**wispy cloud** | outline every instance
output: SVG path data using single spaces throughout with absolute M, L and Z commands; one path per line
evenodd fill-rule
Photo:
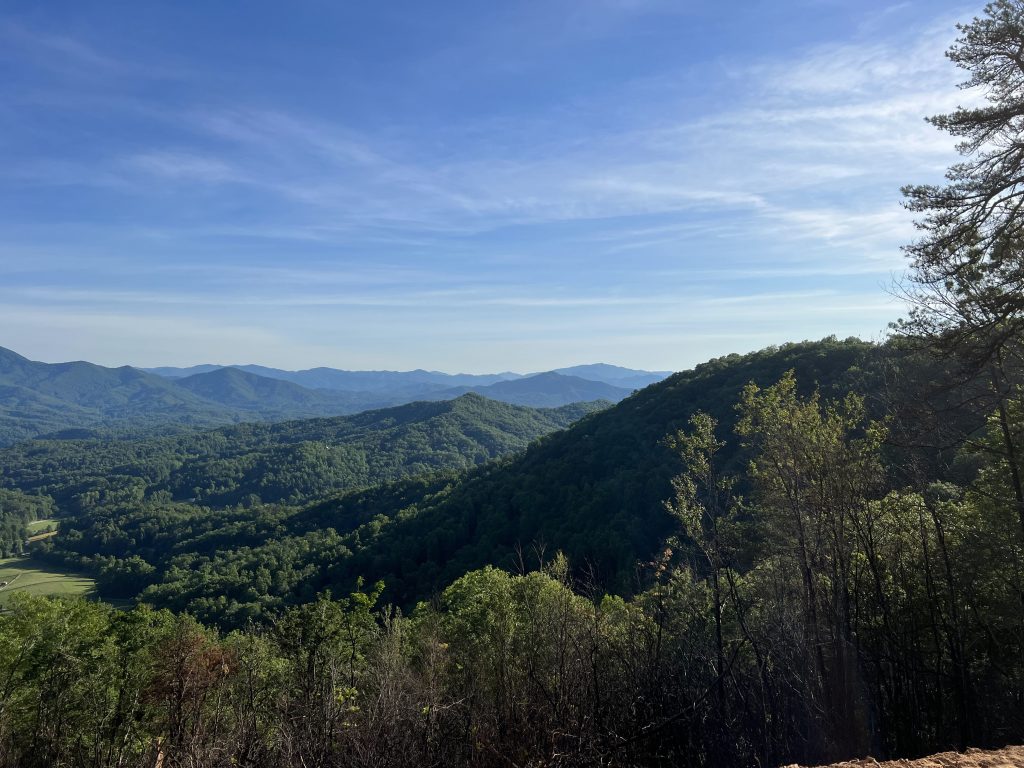
M 383 227 L 411 231 L 471 233 L 502 227 L 668 213 L 697 215 L 743 209 L 776 234 L 786 225 L 792 234 L 847 242 L 860 236 L 894 244 L 910 230 L 894 209 L 898 185 L 918 175 L 932 175 L 951 158 L 951 143 L 921 121 L 923 115 L 951 108 L 959 97 L 953 87 L 956 76 L 942 56 L 951 24 L 930 26 L 911 40 L 820 47 L 793 60 L 760 62 L 732 73 L 748 84 L 737 108 L 695 120 L 662 116 L 658 128 L 641 124 L 580 146 L 573 141 L 504 157 L 482 155 L 473 147 L 440 162 L 426 155 L 411 133 L 384 141 L 295 114 L 247 109 L 198 113 L 188 117 L 192 129 L 207 137 L 207 150 L 158 149 L 130 158 L 138 170 L 180 182 L 243 184 L 301 207 L 303 217 L 332 227 Z M 858 190 L 858 210 L 844 210 L 836 205 L 850 188 Z
M 122 66 L 116 59 L 107 55 L 80 39 L 66 35 L 43 32 L 9 21 L 0 22 L 0 39 L 8 50 L 9 54 L 16 50 L 28 53 L 36 64 L 68 73 L 77 67 L 80 72 L 82 67 L 109 72 L 119 70 Z
M 902 265 L 899 246 L 913 236 L 910 217 L 899 207 L 900 184 L 937 179 L 954 156 L 952 142 L 921 119 L 974 97 L 954 89 L 959 76 L 942 54 L 953 34 L 952 17 L 895 27 L 896 7 L 842 41 L 700 67 L 700 77 L 683 65 L 515 111 L 463 108 L 442 123 L 392 105 L 375 125 L 342 108 L 260 91 L 207 90 L 191 80 L 165 101 L 146 94 L 158 68 L 152 61 L 134 66 L 90 39 L 8 25 L 0 35 L 36 68 L 47 68 L 77 98 L 116 105 L 90 115 L 82 148 L 44 135 L 36 155 L 8 151 L 0 183 L 15 205 L 53 188 L 90 189 L 52 207 L 61 225 L 32 228 L 8 213 L 3 253 L 20 254 L 0 293 L 11 306 L 45 305 L 66 327 L 86 316 L 95 332 L 113 332 L 117 318 L 155 316 L 153 333 L 169 333 L 170 318 L 190 317 L 195 325 L 230 325 L 247 346 L 263 341 L 322 351 L 356 328 L 364 360 L 402 332 L 390 315 L 417 326 L 394 350 L 419 355 L 443 336 L 475 344 L 500 338 L 494 354 L 508 353 L 517 332 L 537 341 L 586 337 L 673 340 L 673 365 L 703 357 L 717 339 L 784 340 L 790 334 L 873 332 L 899 312 L 879 285 Z M 684 12 L 659 0 L 608 0 L 597 5 L 558 0 L 558 25 L 544 44 L 613 39 L 617 25 L 639 23 L 646 15 Z M 434 50 L 415 62 L 430 74 L 455 54 Z M 74 121 L 80 109 L 55 99 L 44 108 Z M 2 117 L 34 136 L 24 111 L 8 109 Z M 80 88 L 75 70 L 92 75 L 100 85 Z M 118 141 L 97 139 L 110 124 L 121 129 Z M 531 66 L 494 57 L 487 67 Z M 488 28 L 503 46 L 505 32 Z M 583 29 L 568 23 L 585 15 Z M 474 52 L 487 43 L 467 40 Z
M 136 155 L 128 158 L 128 164 L 145 172 L 171 180 L 192 180 L 209 183 L 241 182 L 246 181 L 228 163 L 218 158 L 201 156 L 188 152 L 159 151 Z
M 111 176 L 143 188 L 155 175 L 168 183 L 245 186 L 260 198 L 249 204 L 271 212 L 272 224 L 250 230 L 271 236 L 341 241 L 353 230 L 374 227 L 392 231 L 470 234 L 508 227 L 662 214 L 706 216 L 742 210 L 777 236 L 783 224 L 794 234 L 849 240 L 857 233 L 894 243 L 908 231 L 891 212 L 898 185 L 919 174 L 932 176 L 951 159 L 951 142 L 923 123 L 921 116 L 951 108 L 961 96 L 953 88 L 957 76 L 941 55 L 950 35 L 951 21 L 945 21 L 888 41 L 821 46 L 789 59 L 748 63 L 729 72 L 730 81 L 743 83 L 734 108 L 693 119 L 687 114 L 672 115 L 670 90 L 643 94 L 649 104 L 664 104 L 653 125 L 646 121 L 579 143 L 572 134 L 558 142 L 520 149 L 512 156 L 490 154 L 488 144 L 466 146 L 446 157 L 428 153 L 412 129 L 396 131 L 386 140 L 297 113 L 244 107 L 186 112 L 176 119 L 197 139 L 193 145 L 152 146 L 90 176 L 88 168 L 31 166 L 39 181 L 111 184 Z M 51 47 L 98 67 L 114 62 L 71 38 L 33 35 L 15 28 L 36 47 Z M 837 222 L 838 202 L 851 187 L 859 193 L 858 211 L 850 211 L 847 226 Z M 652 110 L 644 109 L 638 118 L 648 120 Z

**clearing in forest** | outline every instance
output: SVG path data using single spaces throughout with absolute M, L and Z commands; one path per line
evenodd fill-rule
M 27 528 L 30 535 L 34 536 L 38 534 L 59 530 L 59 520 L 51 518 L 38 520 L 28 523 Z
M 95 591 L 95 582 L 90 578 L 58 569 L 54 566 L 26 557 L 0 558 L 0 584 L 7 584 L 0 587 L 0 609 L 4 608 L 11 595 L 19 591 L 40 595 L 55 596 L 89 596 Z

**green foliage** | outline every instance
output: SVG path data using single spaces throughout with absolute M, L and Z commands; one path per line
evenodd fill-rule
M 344 417 L 266 424 L 252 424 L 166 437 L 136 440 L 40 441 L 23 443 L 0 452 L 0 482 L 27 491 L 51 495 L 65 511 L 75 512 L 96 506 L 165 498 L 218 507 L 244 503 L 273 502 L 298 503 L 347 489 L 367 486 L 439 470 L 467 468 L 524 447 L 531 441 L 602 407 L 596 403 L 537 410 L 466 395 L 454 401 L 419 403 Z
M 636 563 L 656 559 L 674 525 L 664 508 L 679 461 L 662 439 L 685 424 L 694 410 L 708 411 L 727 429 L 736 421 L 735 401 L 749 380 L 771 383 L 793 368 L 828 391 L 875 390 L 863 367 L 882 352 L 865 343 L 830 339 L 714 361 L 643 390 L 614 408 L 586 417 L 568 430 L 545 437 L 520 456 L 486 464 L 460 477 L 443 473 L 376 486 L 299 507 L 260 503 L 271 498 L 292 502 L 446 466 L 461 468 L 514 448 L 579 416 L 580 406 L 537 412 L 469 396 L 447 403 L 423 403 L 349 417 L 271 425 L 246 425 L 188 436 L 139 441 L 26 443 L 0 455 L 3 477 L 20 487 L 50 494 L 69 512 L 49 558 L 96 574 L 101 594 L 120 598 L 140 595 L 157 605 L 190 611 L 207 621 L 238 627 L 283 605 L 311 600 L 320 589 L 351 590 L 360 575 L 388 584 L 387 599 L 407 607 L 433 595 L 464 572 L 487 565 L 531 565 L 546 546 L 559 549 L 602 586 L 627 595 L 637 589 Z M 320 461 L 324 450 L 360 451 L 367 459 L 353 479 L 349 465 Z M 722 473 L 743 465 L 736 445 L 730 443 L 717 458 Z M 309 451 L 293 464 L 284 458 Z
M 49 518 L 53 513 L 53 505 L 50 497 L 30 495 L 18 491 L 0 488 L 0 559 L 21 553 L 24 549 L 27 538 L 31 535 L 30 524 L 39 519 Z
M 920 238 L 904 248 L 911 258 L 908 295 L 913 307 L 910 320 L 903 328 L 962 360 L 969 369 L 1002 368 L 1012 358 L 1019 367 L 1021 360 L 1021 336 L 1024 331 L 1024 250 L 1021 246 L 1022 224 L 1019 205 L 1024 159 L 1019 148 L 1021 132 L 1020 116 L 1024 107 L 1024 72 L 1019 54 L 1024 44 L 1024 8 L 1018 0 L 996 0 L 987 4 L 982 15 L 959 27 L 960 36 L 946 56 L 969 75 L 961 87 L 979 90 L 977 103 L 928 119 L 932 124 L 956 138 L 962 158 L 948 169 L 944 184 L 909 185 L 903 188 L 907 208 L 916 213 Z
M 978 482 L 969 488 L 938 480 L 919 488 L 902 487 L 882 448 L 888 431 L 856 394 L 802 389 L 787 365 L 774 381 L 737 388 L 738 409 L 721 410 L 738 440 L 702 410 L 650 446 L 665 455 L 665 498 L 655 506 L 668 530 L 642 586 L 631 597 L 601 593 L 591 578 L 583 594 L 563 553 L 548 560 L 538 546 L 538 569 L 515 574 L 491 565 L 461 573 L 406 616 L 381 602 L 385 586 L 349 576 L 358 563 L 380 573 L 405 556 L 391 533 L 456 500 L 468 485 L 519 472 L 562 440 L 587 445 L 617 413 L 601 413 L 513 458 L 469 474 L 411 479 L 297 509 L 267 505 L 201 511 L 165 500 L 100 507 L 62 526 L 61 538 L 97 557 L 112 579 L 150 579 L 144 598 L 242 629 L 224 637 L 186 615 L 19 597 L 0 618 L 0 765 L 111 766 L 165 760 L 165 764 L 326 765 L 724 765 L 815 763 L 866 753 L 909 755 L 966 744 L 995 744 L 1024 738 L 1018 707 L 1024 692 L 1024 630 L 1020 600 L 1024 559 L 1002 456 L 985 448 L 1000 441 L 1004 420 L 992 419 L 987 437 L 963 449 L 974 452 Z M 1010 429 L 1020 429 L 1020 410 L 1009 409 Z M 679 394 L 679 377 L 664 389 Z
M 390 521 L 375 540 L 355 549 L 351 562 L 338 565 L 348 579 L 359 573 L 386 581 L 390 598 L 405 605 L 440 589 L 466 571 L 491 564 L 509 568 L 518 565 L 518 551 L 545 547 L 562 550 L 577 567 L 585 567 L 602 587 L 627 595 L 637 588 L 636 563 L 655 559 L 674 525 L 662 502 L 672 494 L 671 478 L 678 472 L 678 459 L 662 440 L 685 425 L 693 413 L 704 410 L 729 431 L 736 420 L 735 402 L 747 382 L 774 383 L 786 370 L 795 369 L 803 381 L 817 381 L 826 392 L 844 392 L 852 388 L 876 393 L 877 385 L 863 372 L 870 361 L 881 356 L 882 351 L 862 342 L 829 339 L 716 360 L 641 390 L 618 405 L 538 442 L 518 457 L 474 470 L 448 491 L 419 499 L 404 509 L 380 510 Z M 731 445 L 719 456 L 723 473 L 743 464 L 737 445 Z

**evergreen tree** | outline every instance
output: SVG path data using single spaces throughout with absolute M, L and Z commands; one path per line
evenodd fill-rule
M 960 37 L 946 55 L 970 76 L 960 87 L 982 91 L 984 103 L 929 118 L 929 122 L 959 139 L 958 149 L 963 159 L 948 170 L 945 185 L 911 185 L 904 188 L 907 208 L 919 215 L 917 226 L 924 236 L 904 249 L 912 259 L 906 295 L 912 301 L 912 314 L 901 330 L 926 341 L 962 364 L 966 378 L 984 377 L 990 391 L 985 407 L 994 407 L 1000 419 L 1003 457 L 1013 490 L 1022 537 L 1024 533 L 1024 470 L 1021 465 L 1024 446 L 1011 430 L 1009 413 L 1021 399 L 1021 374 L 1024 369 L 1024 107 L 1024 4 L 1019 0 L 997 0 L 987 5 L 982 16 L 960 27 Z

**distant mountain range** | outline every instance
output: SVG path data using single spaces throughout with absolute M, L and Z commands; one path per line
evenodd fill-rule
M 601 382 L 630 390 L 641 389 L 666 378 L 671 375 L 672 371 L 648 371 L 633 369 L 602 363 L 598 363 L 557 369 L 552 372 L 568 376 L 572 376 L 591 381 Z
M 140 369 L 167 378 L 177 379 L 228 368 L 232 368 L 268 378 L 284 380 L 309 388 L 339 390 L 355 392 L 395 392 L 413 390 L 421 393 L 433 388 L 439 391 L 463 387 L 470 389 L 538 375 L 507 372 L 491 374 L 451 374 L 420 369 L 409 371 L 353 371 L 322 367 L 304 370 L 292 371 L 256 365 L 217 365 L 205 364 L 185 368 L 167 367 Z M 671 371 L 646 371 L 600 363 L 562 368 L 540 373 L 555 373 L 630 390 L 642 388 L 668 377 Z
M 507 373 L 477 375 L 471 374 L 448 374 L 434 371 L 418 370 L 404 372 L 392 371 L 352 371 L 321 367 L 305 370 L 291 371 L 251 364 L 223 366 L 205 364 L 186 368 L 164 367 L 140 369 L 167 378 L 178 379 L 230 368 L 267 378 L 287 381 L 307 388 L 337 390 L 363 393 L 384 391 L 394 393 L 413 391 L 418 392 L 447 389 L 459 386 L 484 386 L 501 381 L 523 378 L 521 374 Z
M 203 398 L 176 383 L 130 367 L 111 369 L 84 362 L 48 364 L 31 361 L 9 350 L 0 348 L 0 444 L 8 444 L 17 440 L 72 428 L 103 428 L 108 431 L 145 425 L 210 425 L 231 423 L 238 420 L 235 413 L 222 405 Z
M 374 397 L 367 402 L 366 393 L 351 393 L 339 390 L 312 389 L 281 379 L 265 377 L 236 368 L 220 368 L 209 371 L 167 381 L 173 385 L 226 407 L 263 414 L 273 411 L 299 415 L 305 413 L 317 415 L 350 413 L 379 403 L 382 398 Z
M 568 403 L 601 400 L 617 402 L 631 394 L 632 389 L 555 372 L 546 372 L 517 379 L 499 382 L 485 386 L 463 387 L 444 390 L 430 395 L 425 395 L 425 399 L 447 399 L 471 392 L 499 401 L 536 407 L 557 407 Z
M 106 436 L 143 431 L 173 431 L 183 427 L 224 425 L 248 421 L 274 421 L 350 414 L 422 400 L 448 400 L 469 393 L 512 404 L 536 407 L 558 407 L 572 403 L 601 400 L 619 402 L 634 390 L 667 377 L 666 372 L 649 372 L 602 364 L 579 366 L 530 375 L 507 372 L 492 374 L 449 374 L 433 371 L 347 371 L 329 368 L 289 371 L 253 365 L 237 366 L 200 365 L 189 368 L 107 368 L 82 361 L 52 364 L 33 361 L 0 346 L 0 446 L 33 437 L 73 437 Z

